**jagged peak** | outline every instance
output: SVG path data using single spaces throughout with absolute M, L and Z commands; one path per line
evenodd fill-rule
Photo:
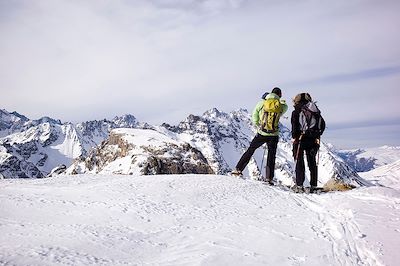
M 44 116 L 37 120 L 35 120 L 33 121 L 39 124 L 44 123 L 56 124 L 61 125 L 62 123 L 60 119 L 54 119 L 47 116 Z
M 210 109 L 205 112 L 204 111 L 203 117 L 210 118 L 216 118 L 227 117 L 228 115 L 228 114 L 222 111 L 220 111 L 216 108 L 211 108 L 213 109 Z
M 0 117 L 5 116 L 13 116 L 18 118 L 22 121 L 25 122 L 30 120 L 25 116 L 15 111 L 11 112 L 10 112 L 5 109 L 0 109 Z
M 121 127 L 133 127 L 137 126 L 138 122 L 135 116 L 134 116 L 130 114 L 124 114 L 126 115 L 119 116 L 115 116 L 113 120 L 111 121 L 114 123 L 118 126 Z

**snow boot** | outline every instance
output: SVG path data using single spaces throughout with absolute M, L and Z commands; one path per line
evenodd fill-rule
M 232 169 L 231 175 L 234 176 L 239 177 L 243 177 L 243 175 L 242 171 L 238 170 L 239 169 L 234 169 L 233 171 Z
M 310 193 L 320 194 L 324 191 L 322 187 L 312 186 L 310 188 Z
M 294 193 L 304 193 L 304 187 L 302 186 L 295 185 L 291 188 Z
M 267 179 L 269 180 L 265 181 L 268 185 L 273 186 L 275 185 L 272 179 Z

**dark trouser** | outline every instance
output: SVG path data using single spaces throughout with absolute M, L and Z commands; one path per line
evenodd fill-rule
M 272 180 L 274 176 L 275 161 L 277 146 L 279 140 L 279 136 L 265 136 L 258 134 L 253 138 L 250 144 L 249 148 L 247 150 L 242 156 L 237 164 L 236 169 L 243 171 L 249 162 L 256 149 L 265 143 L 267 143 L 268 149 L 267 161 L 266 174 L 266 180 Z
M 298 149 L 298 144 L 293 144 L 293 153 L 296 160 L 296 155 L 298 155 L 296 162 L 296 185 L 301 186 L 303 185 L 305 178 L 305 171 L 304 154 L 305 150 L 309 170 L 310 172 L 310 186 L 317 186 L 318 176 L 318 169 L 316 161 L 316 156 L 318 152 L 319 145 L 315 143 L 315 140 L 302 140 L 300 145 L 300 149 Z

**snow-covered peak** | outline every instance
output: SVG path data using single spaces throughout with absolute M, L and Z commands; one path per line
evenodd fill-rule
M 0 131 L 4 131 L 12 129 L 14 127 L 20 127 L 24 125 L 25 123 L 29 121 L 30 120 L 26 117 L 16 112 L 11 112 L 11 113 L 4 109 L 0 109 Z
M 54 119 L 47 116 L 45 116 L 37 120 L 33 120 L 33 124 L 40 124 L 45 123 L 56 124 L 60 125 L 62 124 L 61 120 L 57 119 Z
M 129 114 L 125 114 L 127 115 L 120 116 L 116 116 L 112 121 L 116 126 L 116 127 L 123 128 L 133 128 L 137 126 L 138 124 L 138 122 L 134 115 Z
M 228 116 L 228 114 L 224 112 L 220 111 L 216 108 L 212 108 L 212 109 L 206 111 L 202 116 L 203 118 L 213 120 L 219 120 L 226 119 Z

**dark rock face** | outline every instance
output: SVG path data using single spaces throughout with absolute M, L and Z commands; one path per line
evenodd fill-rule
M 345 151 L 338 151 L 337 153 L 342 159 L 346 161 L 346 163 L 350 165 L 355 171 L 360 172 L 366 172 L 371 170 L 375 168 L 375 164 L 376 160 L 375 158 L 362 158 L 364 157 L 359 158 L 356 156 L 364 152 L 365 151 L 361 149 L 357 149 L 359 150 L 343 152 Z
M 144 167 L 142 171 L 143 175 L 156 174 L 213 174 L 214 172 L 208 164 L 206 159 L 200 151 L 190 146 L 190 145 L 186 143 L 180 146 L 176 145 L 167 145 L 166 147 L 159 149 L 154 149 L 147 147 L 142 147 L 143 149 L 148 151 L 151 155 L 148 159 L 147 163 Z M 167 158 L 163 155 L 169 153 L 169 156 Z M 197 163 L 193 163 L 194 160 Z
M 44 176 L 34 164 L 21 160 L 15 156 L 11 156 L 5 160 L 1 165 L 0 163 L 0 174 L 5 178 L 43 178 Z
M 53 169 L 52 170 L 48 176 L 48 177 L 52 177 L 53 176 L 62 174 L 66 171 L 67 167 L 66 165 L 62 164 L 58 166 Z

